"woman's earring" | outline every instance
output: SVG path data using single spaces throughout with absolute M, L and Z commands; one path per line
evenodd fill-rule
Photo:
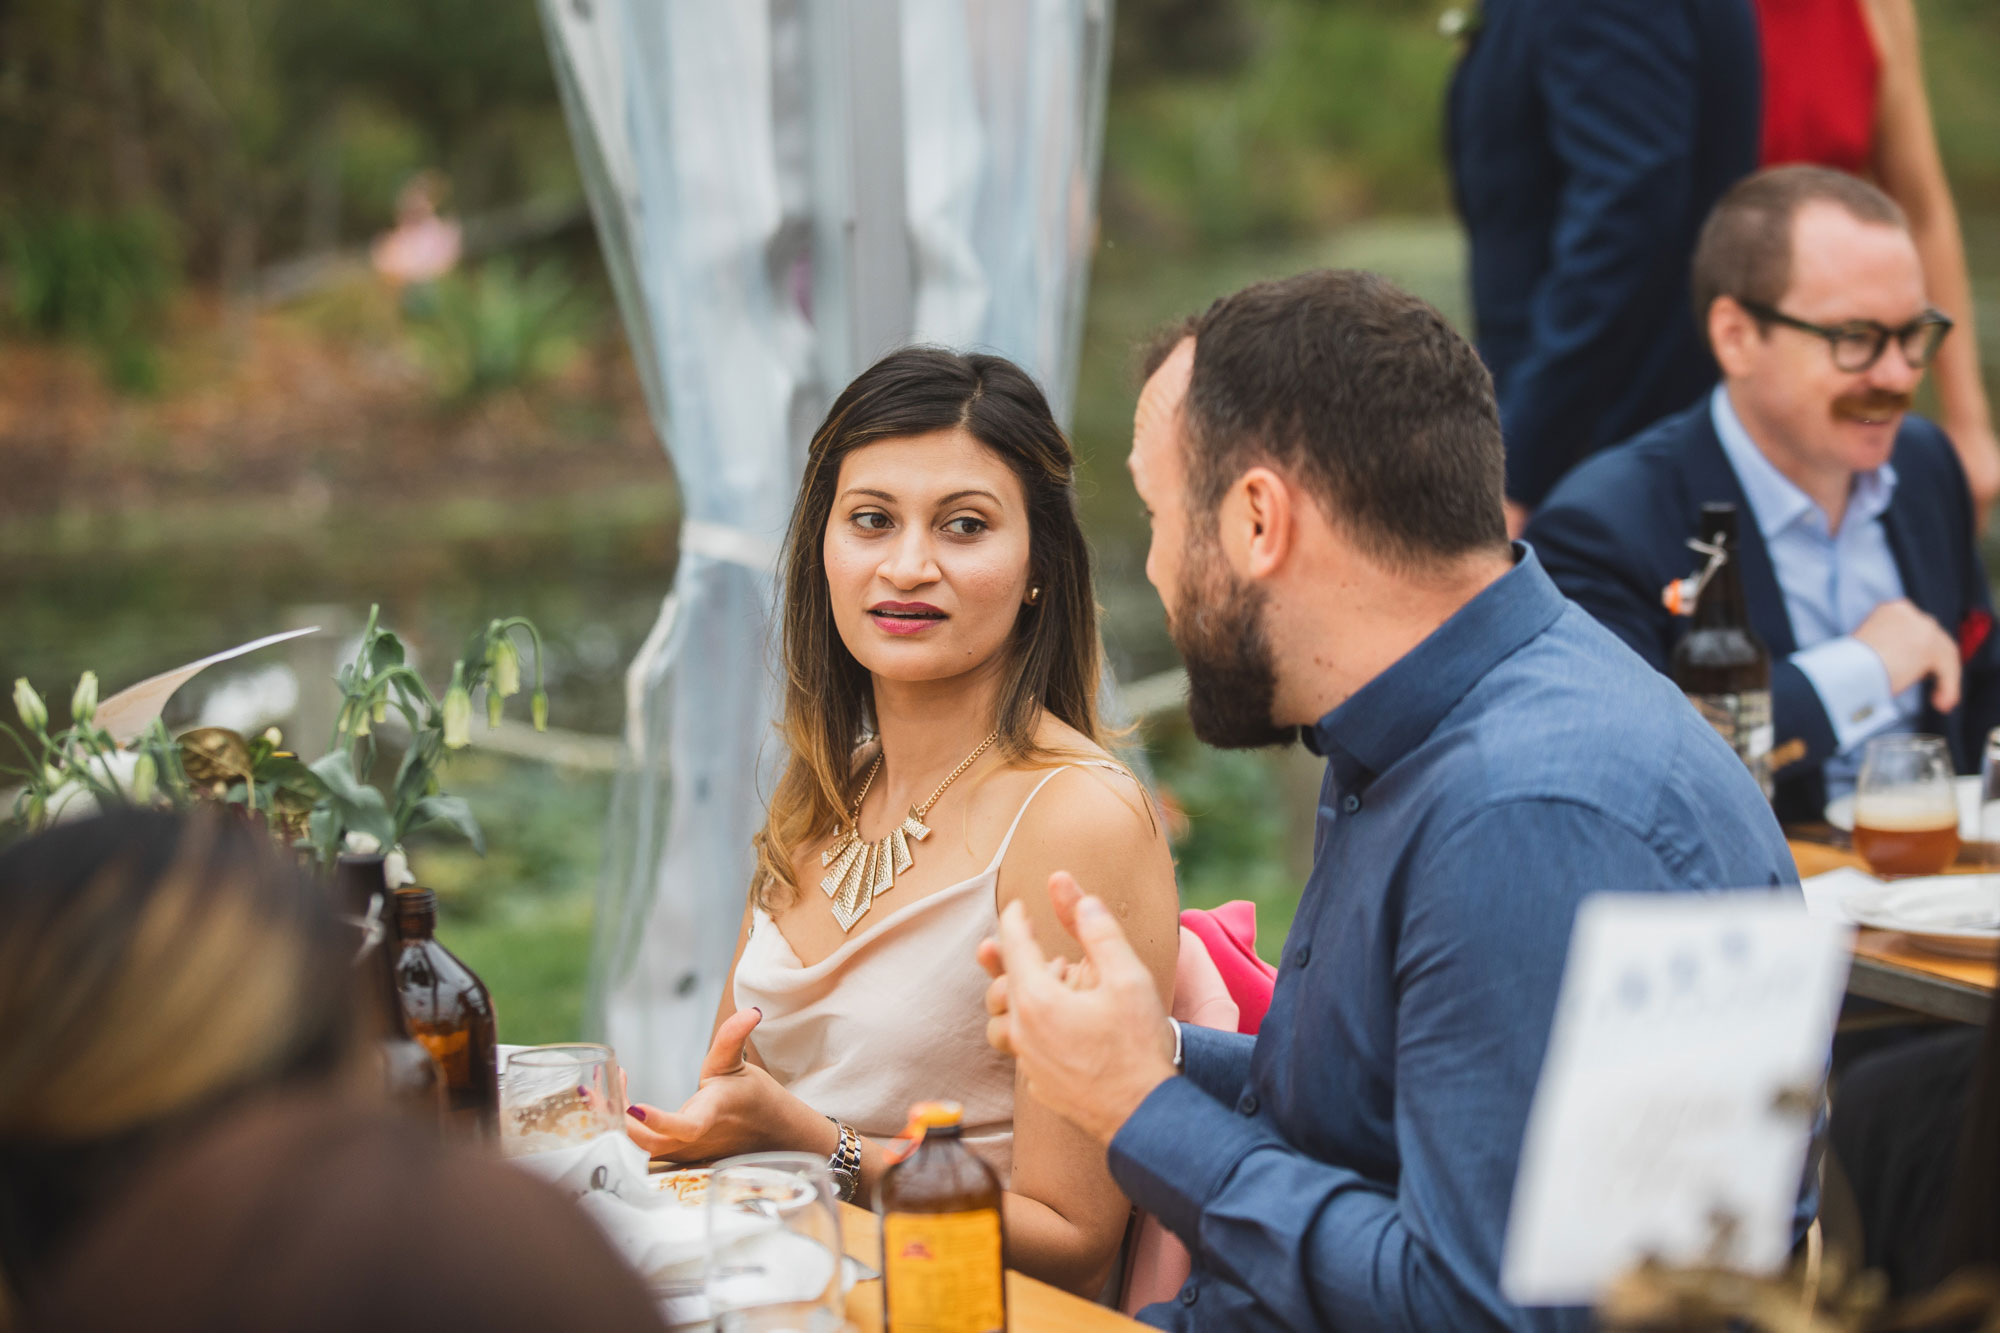
M 1030 588 L 1026 599 L 1026 603 L 1031 606 L 1038 604 L 1042 591 L 1041 585 L 1036 585 Z

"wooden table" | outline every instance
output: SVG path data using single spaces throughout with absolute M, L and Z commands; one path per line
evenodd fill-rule
M 1009 1327 L 1017 1333 L 1124 1333 L 1142 1327 L 1114 1311 L 1086 1301 L 1011 1270 L 1006 1275 Z M 846 1252 L 871 1269 L 879 1269 L 881 1262 L 879 1220 L 872 1212 L 844 1203 L 842 1209 Z M 857 1284 L 848 1295 L 847 1316 L 852 1326 L 864 1333 L 882 1333 L 882 1282 L 870 1281 Z
M 1935 1017 L 1971 1024 L 1985 1024 L 2000 980 L 2000 961 L 1950 957 L 1915 949 L 1901 934 L 1861 928 L 1856 936 L 1848 988 L 1849 993 Z M 1854 851 L 1812 838 L 1792 837 L 1789 845 L 1802 878 L 1844 866 L 1866 870 L 1863 860 Z M 1976 873 L 1987 868 L 1980 860 L 1968 860 L 1947 869 L 1947 873 Z

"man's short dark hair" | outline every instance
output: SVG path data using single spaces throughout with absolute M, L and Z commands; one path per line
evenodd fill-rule
M 1184 410 L 1190 515 L 1196 532 L 1212 531 L 1222 497 L 1244 470 L 1270 465 L 1300 483 L 1363 551 L 1392 566 L 1419 570 L 1474 551 L 1505 549 L 1504 451 L 1491 377 L 1474 350 L 1434 308 L 1378 275 L 1350 270 L 1318 270 L 1246 287 L 1160 335 L 1145 362 L 1148 377 L 1184 338 L 1194 338 L 1194 362 Z
M 1719 199 L 1702 227 L 1692 264 L 1692 288 L 1696 323 L 1706 340 L 1710 310 L 1715 300 L 1726 295 L 1740 302 L 1776 307 L 1783 300 L 1791 280 L 1793 231 L 1798 211 L 1810 202 L 1836 205 L 1861 222 L 1907 228 L 1906 216 L 1894 200 L 1874 185 L 1846 173 L 1820 166 L 1792 165 L 1768 169 L 1742 179 Z

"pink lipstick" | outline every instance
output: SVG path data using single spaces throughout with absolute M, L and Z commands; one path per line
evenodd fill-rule
M 891 634 L 908 635 L 920 633 L 947 619 L 946 613 L 929 603 L 885 601 L 868 608 L 868 614 L 882 630 Z

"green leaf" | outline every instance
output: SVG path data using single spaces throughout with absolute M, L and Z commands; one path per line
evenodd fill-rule
M 293 756 L 273 754 L 266 757 L 254 766 L 254 775 L 259 780 L 318 801 L 330 792 L 324 780 L 300 760 Z
M 379 673 L 391 667 L 404 665 L 406 658 L 405 649 L 399 637 L 392 632 L 383 631 L 377 637 L 371 649 L 369 666 L 371 673 Z
M 337 854 L 338 845 L 342 836 L 341 821 L 338 813 L 330 804 L 313 810 L 307 820 L 307 836 L 316 854 L 317 859 L 323 864 L 331 864 Z
M 346 751 L 334 751 L 314 762 L 309 770 L 325 784 L 326 795 L 320 799 L 322 808 L 331 807 L 340 825 L 338 835 L 343 836 L 347 832 L 364 832 L 376 837 L 385 849 L 396 842 L 394 824 L 382 794 L 375 788 L 356 779 Z
M 309 766 L 309 771 L 321 781 L 329 796 L 352 804 L 360 802 L 363 786 L 355 776 L 348 753 L 344 750 L 336 750 L 324 755 Z
M 461 798 L 443 795 L 432 795 L 417 801 L 414 811 L 418 824 L 443 823 L 455 828 L 466 838 L 476 852 L 483 856 L 486 848 L 482 829 L 467 803 Z

